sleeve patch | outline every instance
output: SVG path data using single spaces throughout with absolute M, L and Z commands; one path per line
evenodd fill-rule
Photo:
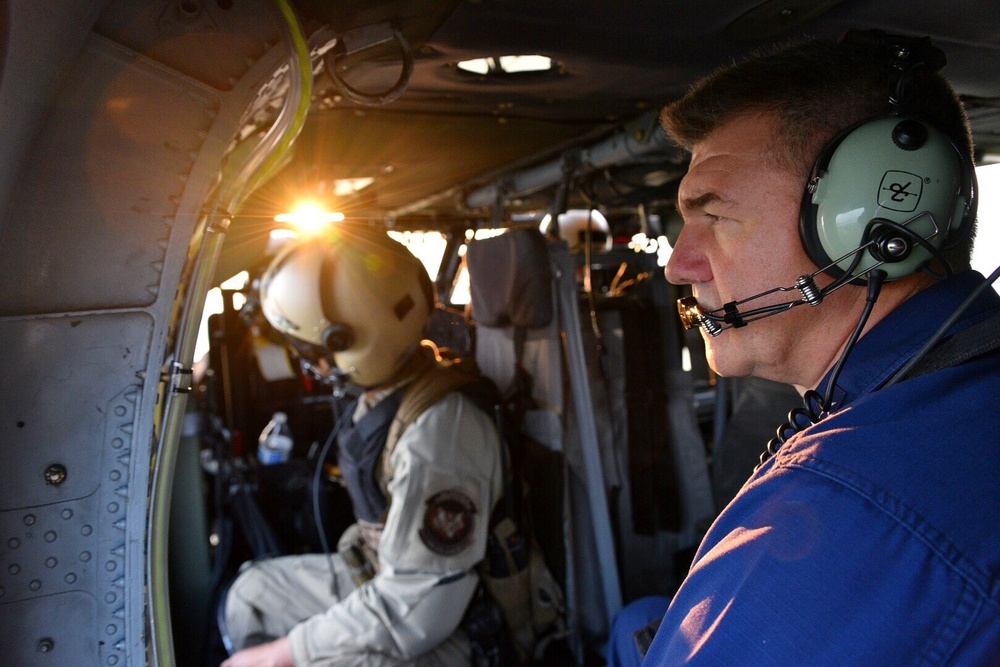
M 428 549 L 440 555 L 449 556 L 458 554 L 470 546 L 475 524 L 476 507 L 470 498 L 461 491 L 452 489 L 436 493 L 427 500 L 422 527 L 419 531 L 420 539 Z

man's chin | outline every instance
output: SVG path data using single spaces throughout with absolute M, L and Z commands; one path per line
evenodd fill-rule
M 752 373 L 753 365 L 749 360 L 732 351 L 733 346 L 728 344 L 722 337 L 735 338 L 739 333 L 734 329 L 727 329 L 717 337 L 712 337 L 705 334 L 706 344 L 706 357 L 708 365 L 716 375 L 727 378 L 740 377 L 746 377 Z

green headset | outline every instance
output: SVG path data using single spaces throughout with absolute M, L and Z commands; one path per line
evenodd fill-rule
M 891 115 L 862 122 L 835 137 L 821 152 L 814 165 L 802 203 L 799 234 L 809 257 L 834 278 L 860 276 L 876 266 L 886 272 L 886 280 L 898 279 L 922 270 L 935 257 L 968 237 L 976 216 L 977 192 L 975 172 L 971 159 L 943 132 L 921 118 L 906 113 L 902 90 L 917 82 L 914 72 L 935 71 L 944 66 L 944 55 L 925 38 L 919 40 L 877 34 L 886 49 L 893 73 L 890 92 Z M 852 281 L 863 285 L 863 276 Z
M 873 305 L 884 281 L 903 278 L 922 270 L 935 275 L 927 265 L 937 258 L 948 276 L 953 270 L 943 254 L 969 238 L 976 218 L 977 188 L 973 159 L 943 131 L 907 109 L 915 94 L 921 94 L 922 76 L 939 71 L 946 63 L 944 53 L 930 44 L 930 39 L 893 36 L 874 31 L 850 31 L 842 40 L 859 41 L 879 49 L 889 72 L 888 100 L 891 113 L 850 127 L 827 144 L 816 159 L 800 207 L 799 237 L 806 252 L 818 271 L 800 276 L 794 286 L 771 289 L 706 312 L 692 295 L 677 301 L 682 325 L 688 329 L 699 327 L 712 336 L 803 304 L 819 306 L 827 295 L 847 283 L 869 286 L 869 305 Z M 800 299 L 751 308 L 743 306 L 767 294 L 799 290 Z M 814 277 L 825 271 L 834 281 L 820 288 Z

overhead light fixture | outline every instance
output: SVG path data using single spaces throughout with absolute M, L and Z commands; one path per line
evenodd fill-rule
M 374 178 L 370 177 L 361 177 L 359 178 L 348 178 L 336 179 L 333 183 L 332 189 L 335 196 L 342 197 L 348 196 L 358 192 L 369 186 L 374 182 Z
M 315 201 L 307 201 L 297 205 L 289 212 L 276 214 L 274 218 L 276 222 L 289 225 L 301 234 L 312 234 L 323 230 L 331 224 L 343 221 L 345 217 L 343 213 L 329 211 Z
M 547 71 L 552 69 L 552 62 L 551 58 L 539 55 L 518 55 L 516 56 L 503 56 L 499 58 L 500 69 L 507 73 L 532 72 Z
M 477 75 L 495 75 L 544 72 L 550 71 L 554 66 L 551 58 L 539 55 L 509 55 L 507 56 L 480 58 L 457 62 L 458 69 Z

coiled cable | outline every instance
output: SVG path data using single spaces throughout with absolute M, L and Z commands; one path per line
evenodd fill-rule
M 775 437 L 768 442 L 765 450 L 761 453 L 758 465 L 754 469 L 755 473 L 772 457 L 789 438 L 824 419 L 838 407 L 833 400 L 833 394 L 837 381 L 846 361 L 861 335 L 869 319 L 887 276 L 886 272 L 876 268 L 868 273 L 868 291 L 864 310 L 842 353 L 832 370 L 823 396 L 813 390 L 807 390 L 803 396 L 803 406 L 791 410 L 788 414 L 787 421 L 778 427 Z

